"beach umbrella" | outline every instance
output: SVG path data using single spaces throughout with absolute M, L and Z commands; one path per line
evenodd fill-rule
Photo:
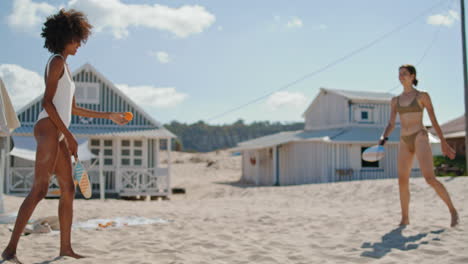
M 0 140 L 4 137 L 9 137 L 13 131 L 15 129 L 19 127 L 20 123 L 15 112 L 5 86 L 2 79 L 0 77 Z M 3 197 L 4 187 L 3 185 L 4 181 L 4 177 L 6 173 L 6 156 L 9 150 L 9 146 L 5 146 L 7 145 L 3 143 L 3 147 L 0 151 L 1 156 L 0 157 L 0 215 L 4 213 L 4 208 Z

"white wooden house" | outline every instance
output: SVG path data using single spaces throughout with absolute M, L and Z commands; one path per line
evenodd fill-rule
M 78 105 L 97 111 L 123 112 L 128 111 L 133 113 L 134 119 L 126 125 L 120 126 L 107 119 L 96 119 L 73 116 L 70 129 L 81 146 L 89 149 L 95 156 L 88 165 L 96 163 L 97 155 L 102 154 L 103 163 L 101 167 L 104 175 L 105 193 L 121 196 L 134 196 L 138 195 L 157 196 L 168 196 L 170 192 L 170 161 L 171 139 L 176 137 L 147 113 L 93 67 L 89 64 L 85 64 L 72 74 L 76 85 L 75 97 Z M 13 134 L 11 138 L 5 138 L 3 145 L 10 145 L 9 141 L 13 141 L 15 148 L 7 157 L 6 180 L 6 192 L 13 194 L 27 194 L 31 188 L 34 170 L 34 162 L 29 157 L 31 153 L 35 151 L 36 144 L 33 135 L 33 127 L 39 113 L 42 109 L 42 95 L 32 101 L 17 112 L 21 125 Z M 99 193 L 99 166 L 90 167 L 89 172 L 93 186 L 93 193 Z M 51 183 L 51 188 L 56 187 L 54 179 Z
M 380 161 L 373 163 L 365 162 L 361 157 L 362 151 L 369 146 L 376 145 L 390 117 L 390 101 L 394 95 L 387 93 L 337 90 L 321 88 L 319 93 L 304 113 L 305 126 L 304 130 L 279 133 L 239 143 L 235 151 L 242 151 L 242 181 L 259 185 L 283 185 L 332 182 L 347 180 L 397 178 L 397 158 L 400 129 L 398 120 L 396 127 L 385 146 L 386 150 L 385 157 Z M 411 173 L 416 176 L 421 176 L 416 160 Z M 431 142 L 437 145 L 438 139 L 430 135 Z

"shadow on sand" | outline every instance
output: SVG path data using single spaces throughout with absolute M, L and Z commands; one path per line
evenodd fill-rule
M 35 263 L 38 264 L 48 264 L 53 263 L 64 258 L 65 257 L 59 256 L 57 257 L 54 258 L 54 259 L 41 262 Z
M 443 233 L 446 229 L 435 230 L 437 231 L 431 231 L 428 233 L 422 233 L 412 236 L 407 237 L 403 236 L 402 232 L 407 226 L 401 226 L 382 236 L 382 241 L 374 243 L 368 242 L 363 243 L 361 248 L 366 249 L 372 249 L 372 251 L 365 251 L 360 255 L 363 257 L 368 257 L 375 258 L 379 259 L 390 253 L 392 249 L 396 249 L 404 251 L 414 250 L 418 248 L 421 244 L 427 244 L 430 242 L 420 242 L 420 240 L 424 238 L 429 234 L 439 234 Z M 439 240 L 437 237 L 432 240 Z

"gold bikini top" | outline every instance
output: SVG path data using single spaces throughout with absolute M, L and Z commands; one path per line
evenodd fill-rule
M 419 94 L 419 92 L 418 92 L 411 103 L 407 106 L 401 106 L 399 101 L 399 97 L 398 95 L 396 109 L 399 114 L 414 112 L 423 112 L 423 107 L 421 107 L 417 101 L 417 98 Z

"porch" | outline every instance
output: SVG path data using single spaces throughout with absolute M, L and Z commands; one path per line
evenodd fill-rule
M 169 168 L 159 167 L 161 168 L 145 168 L 137 167 L 133 168 L 125 167 L 119 167 L 115 169 L 111 168 L 102 168 L 102 174 L 100 168 L 93 167 L 87 171 L 92 185 L 93 196 L 99 196 L 101 191 L 101 186 L 104 186 L 104 194 L 123 196 L 135 196 L 139 195 L 154 196 L 170 196 L 170 191 Z M 7 194 L 26 195 L 31 189 L 33 181 L 34 167 L 12 167 L 7 178 Z M 56 177 L 52 176 L 49 187 L 49 196 L 55 196 L 54 191 L 58 190 L 58 185 Z M 103 175 L 103 180 L 101 184 L 100 175 Z

